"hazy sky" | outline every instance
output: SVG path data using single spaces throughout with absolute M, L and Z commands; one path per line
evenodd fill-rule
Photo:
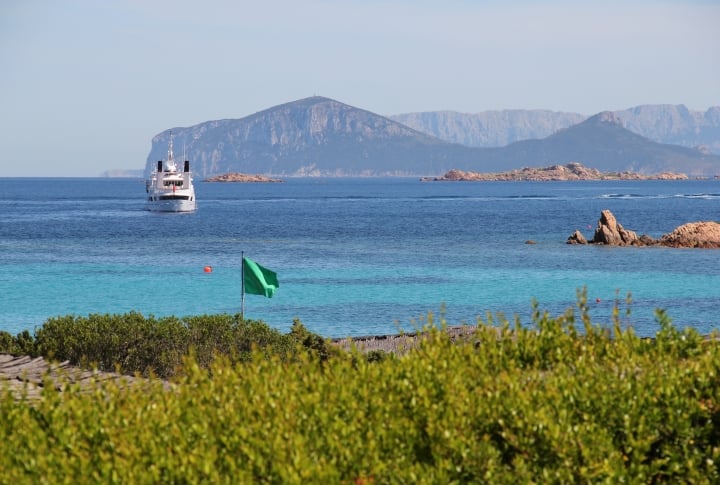
M 666 0 L 545 1 L 459 0 L 276 0 L 248 1 L 130 0 L 3 0 L 0 4 L 0 176 L 96 176 L 113 168 L 144 169 L 152 137 L 168 128 L 194 125 L 208 120 L 243 117 L 273 106 L 318 94 L 383 115 L 422 111 L 450 110 L 469 113 L 510 108 L 545 109 L 591 114 L 646 104 L 683 104 L 698 111 L 720 104 L 720 1 Z

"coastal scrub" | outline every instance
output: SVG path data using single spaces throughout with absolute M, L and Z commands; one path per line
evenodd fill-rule
M 366 359 L 356 350 L 326 354 L 300 346 L 290 359 L 255 348 L 246 359 L 234 360 L 218 354 L 206 367 L 191 355 L 166 386 L 152 378 L 144 385 L 125 386 L 105 380 L 88 389 L 71 384 L 46 386 L 39 401 L 17 400 L 8 393 L 0 402 L 0 469 L 6 482 L 29 483 L 74 480 L 116 483 L 198 482 L 347 483 L 687 482 L 710 483 L 719 481 L 717 466 L 720 453 L 720 348 L 715 340 L 675 328 L 663 312 L 658 312 L 658 331 L 653 339 L 640 338 L 616 320 L 609 326 L 592 325 L 582 296 L 577 308 L 554 318 L 536 308 L 530 327 L 505 320 L 482 322 L 463 339 L 450 339 L 443 322 L 434 326 L 431 317 L 413 346 L 392 358 Z M 302 340 L 319 343 L 299 329 Z

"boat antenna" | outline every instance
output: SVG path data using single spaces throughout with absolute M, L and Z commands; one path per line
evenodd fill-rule
M 168 161 L 171 162 L 173 161 L 173 144 L 172 129 L 170 132 L 170 136 L 168 152 Z

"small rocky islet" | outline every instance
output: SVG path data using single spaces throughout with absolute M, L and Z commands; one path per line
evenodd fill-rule
M 592 244 L 618 246 L 659 246 L 675 248 L 687 248 L 720 249 L 720 223 L 712 221 L 702 221 L 686 223 L 678 227 L 669 233 L 662 235 L 659 239 L 655 239 L 645 234 L 638 236 L 636 232 L 624 228 L 616 219 L 610 210 L 603 210 L 591 240 L 587 240 L 580 230 L 576 230 L 567 239 L 567 244 Z
M 438 177 L 425 177 L 420 179 L 424 181 L 558 181 L 623 180 L 688 180 L 688 175 L 679 173 L 668 172 L 652 175 L 647 175 L 629 171 L 619 172 L 601 172 L 596 169 L 586 167 L 577 161 L 563 165 L 559 164 L 540 168 L 533 168 L 527 167 L 504 172 L 494 173 L 472 172 L 454 169 Z
M 579 229 L 575 231 L 567 238 L 567 244 L 591 244 L 621 246 L 659 246 L 677 248 L 689 248 L 720 249 L 720 223 L 711 221 L 702 221 L 686 223 L 657 239 L 644 234 L 638 236 L 636 232 L 624 228 L 609 210 L 603 210 L 592 238 L 588 241 Z M 634 172 L 604 172 L 586 167 L 579 163 L 575 162 L 564 165 L 554 165 L 542 168 L 525 168 L 499 173 L 490 173 L 468 172 L 454 169 L 439 177 L 424 177 L 421 181 L 549 181 L 634 180 L 688 180 L 687 174 L 668 172 L 652 175 L 646 175 Z M 525 244 L 536 244 L 530 240 Z
M 224 174 L 218 175 L 204 179 L 205 182 L 223 182 L 246 183 L 277 183 L 284 182 L 280 179 L 277 179 L 258 174 L 228 173 Z

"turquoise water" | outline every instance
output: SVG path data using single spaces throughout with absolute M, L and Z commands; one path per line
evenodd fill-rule
M 198 212 L 191 214 L 157 214 L 143 211 L 144 184 L 141 180 L 107 179 L 0 179 L 0 329 L 13 333 L 38 327 L 49 317 L 70 314 L 141 312 L 146 315 L 191 315 L 240 311 L 240 252 L 278 273 L 281 286 L 274 299 L 246 295 L 245 313 L 285 332 L 296 316 L 312 330 L 329 337 L 394 333 L 401 329 L 409 330 L 428 313 L 444 311 L 449 324 L 474 323 L 478 316 L 500 312 L 529 324 L 533 298 L 541 308 L 557 315 L 575 304 L 577 290 L 586 286 L 594 322 L 609 323 L 614 301 L 619 298 L 624 315 L 626 293 L 632 293 L 631 314 L 622 320 L 643 335 L 655 333 L 654 309 L 664 308 L 678 326 L 691 326 L 708 333 L 720 325 L 720 251 L 569 246 L 564 241 L 577 228 L 590 238 L 602 209 L 610 209 L 626 228 L 657 237 L 688 221 L 719 219 L 720 185 L 719 181 L 494 183 L 423 183 L 415 179 L 291 179 L 281 184 L 197 184 Z

